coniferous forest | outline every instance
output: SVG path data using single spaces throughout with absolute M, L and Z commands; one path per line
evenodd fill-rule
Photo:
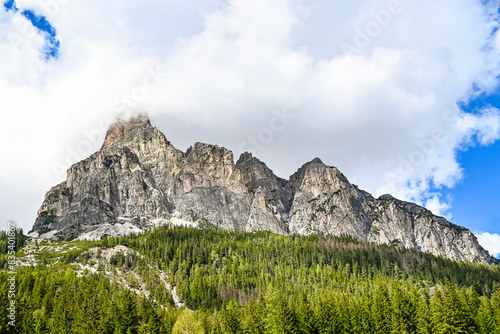
M 454 333 L 500 333 L 500 266 L 455 262 L 415 251 L 358 242 L 348 237 L 339 238 L 321 235 L 299 236 L 281 236 L 266 232 L 247 233 L 223 231 L 206 225 L 203 229 L 161 227 L 145 234 L 91 241 L 62 243 L 48 251 L 40 240 L 27 240 L 20 230 L 16 236 L 17 257 L 21 259 L 29 256 L 21 246 L 30 242 L 36 247 L 33 254 L 37 264 L 18 266 L 16 272 L 16 314 L 15 327 L 8 324 L 9 280 L 6 234 L 0 235 L 0 326 L 0 333 L 260 333 Z M 113 254 L 109 259 L 93 257 L 92 248 L 99 254 L 119 245 L 134 251 Z M 178 308 L 167 284 L 175 289 L 184 306 Z M 120 277 L 130 277 L 127 285 L 118 283 Z

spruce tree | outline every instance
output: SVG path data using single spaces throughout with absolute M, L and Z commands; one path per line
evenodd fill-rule
M 204 330 L 202 326 L 191 311 L 187 309 L 184 309 L 178 318 L 174 325 L 172 330 L 172 334 L 204 334 Z
M 377 282 L 373 296 L 372 309 L 372 316 L 374 323 L 374 333 L 390 333 L 391 329 L 391 320 L 392 308 L 387 285 L 384 281 L 380 281 L 382 282 Z

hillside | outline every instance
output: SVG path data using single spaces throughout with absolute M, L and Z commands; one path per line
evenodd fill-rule
M 17 333 L 73 332 L 82 333 L 148 333 L 179 333 L 175 327 L 191 326 L 193 333 L 471 333 L 494 333 L 500 326 L 500 270 L 499 266 L 452 261 L 412 250 L 364 243 L 348 237 L 337 237 L 314 234 L 306 236 L 284 236 L 266 232 L 247 233 L 226 231 L 206 224 L 199 229 L 180 227 L 159 227 L 145 234 L 91 241 L 69 242 L 30 238 L 17 254 L 21 266 L 17 270 L 18 294 Z M 6 250 L 0 247 L 0 260 L 1 304 L 6 306 L 8 277 Z M 9 333 L 3 322 L 0 333 Z M 186 313 L 184 306 L 193 311 Z

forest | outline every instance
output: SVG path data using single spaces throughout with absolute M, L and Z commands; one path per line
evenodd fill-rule
M 306 236 L 282 236 L 266 232 L 245 233 L 221 230 L 208 225 L 200 229 L 173 227 L 160 227 L 144 234 L 115 238 L 108 237 L 92 242 L 69 243 L 71 251 L 61 254 L 56 251 L 36 253 L 37 265 L 17 267 L 16 274 L 16 327 L 8 325 L 9 277 L 5 234 L 0 234 L 0 290 L 0 333 L 280 333 L 477 333 L 500 334 L 500 266 L 452 261 L 412 250 L 362 243 L 346 236 L 335 237 L 318 234 Z M 135 250 L 126 254 L 119 253 L 112 256 L 105 270 L 101 262 L 96 272 L 76 270 L 79 265 L 95 265 L 89 249 L 97 247 L 100 252 L 119 245 Z M 131 283 L 128 287 L 117 283 L 116 274 L 143 277 L 150 295 L 138 294 L 139 284 Z M 164 273 L 186 306 L 176 309 L 173 297 L 161 282 L 160 273 Z M 27 256 L 21 247 L 28 240 L 18 231 L 17 258 Z

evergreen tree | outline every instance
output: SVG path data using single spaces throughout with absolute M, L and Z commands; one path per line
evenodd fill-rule
M 391 320 L 392 308 L 387 285 L 385 282 L 380 282 L 375 286 L 375 290 L 373 295 L 372 310 L 372 315 L 374 322 L 374 333 L 390 333 L 391 329 Z
M 74 317 L 76 313 L 73 309 L 71 290 L 69 289 L 68 282 L 63 281 L 63 286 L 58 289 L 56 296 L 55 295 L 56 300 L 49 324 L 50 332 L 56 334 L 68 334 L 72 333 L 72 330 L 74 321 Z
M 219 313 L 219 318 L 220 326 L 224 334 L 225 333 L 237 333 L 240 328 L 240 312 L 237 303 L 232 300 L 227 303 Z
M 204 330 L 191 311 L 186 308 L 180 315 L 175 323 L 172 330 L 172 334 L 204 334 Z
M 77 310 L 75 318 L 75 332 L 80 334 L 93 333 L 97 333 L 105 331 L 105 326 L 102 318 L 101 309 L 101 305 L 102 301 L 100 301 L 96 293 L 89 294 L 87 290 L 83 292 L 80 292 L 77 298 L 78 302 L 77 306 Z
M 126 292 L 121 293 L 120 297 L 116 306 L 117 310 L 116 315 L 116 334 L 134 334 L 138 332 L 138 325 L 137 308 L 135 296 L 128 290 L 124 291 Z
M 429 298 L 427 292 L 420 293 L 414 288 L 412 291 L 413 300 L 416 305 L 416 312 L 415 316 L 416 326 L 416 334 L 431 334 L 432 330 L 431 322 L 432 320 L 429 308 Z
M 34 311 L 33 316 L 35 329 L 34 333 L 37 334 L 48 334 L 50 333 L 48 325 L 48 318 L 44 311 L 42 309 L 38 309 Z
M 416 329 L 416 308 L 407 292 L 401 288 L 399 281 L 393 281 L 391 291 L 392 316 L 391 327 L 391 333 L 396 334 L 404 334 L 415 333 Z
M 495 284 L 491 298 L 492 317 L 492 321 L 495 328 L 495 334 L 500 334 L 500 286 Z
M 496 326 L 495 327 L 495 322 L 493 313 L 493 309 L 490 300 L 484 296 L 480 298 L 480 304 L 478 309 L 476 321 L 479 329 L 479 333 L 486 334 L 490 333 L 495 334 L 499 333 Z
M 279 334 L 298 333 L 299 328 L 296 315 L 293 310 L 289 306 L 287 301 L 284 297 L 283 292 L 276 288 L 270 286 L 266 296 L 266 311 L 267 315 L 266 320 L 266 333 Z
M 314 334 L 319 333 L 318 324 L 318 319 L 317 319 L 313 309 L 307 299 L 307 295 L 304 293 L 302 293 L 298 306 L 296 310 L 299 324 L 300 333 L 309 333 Z
M 264 332 L 264 317 L 265 311 L 263 299 L 260 296 L 257 302 L 252 299 L 250 299 L 246 306 L 243 310 L 243 316 L 241 320 L 241 326 L 244 333 L 249 334 L 258 334 Z
M 313 319 L 310 318 L 309 323 L 311 320 L 315 320 L 316 324 L 309 324 L 309 326 L 317 326 L 318 330 L 322 333 L 327 333 L 332 334 L 337 333 L 341 333 L 343 325 L 340 315 L 339 305 L 340 301 L 337 296 L 331 294 L 326 296 L 318 303 L 318 307 L 316 310 L 316 317 Z

